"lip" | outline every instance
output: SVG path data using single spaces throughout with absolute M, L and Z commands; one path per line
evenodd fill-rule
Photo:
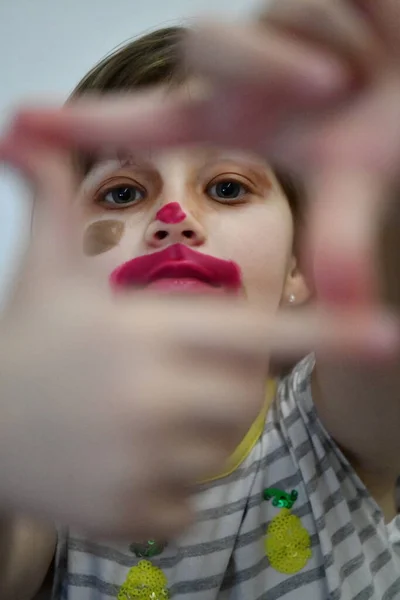
M 135 258 L 119 266 L 111 273 L 110 280 L 111 286 L 116 289 L 139 288 L 157 288 L 157 282 L 161 282 L 159 286 L 171 289 L 175 287 L 182 290 L 186 287 L 195 288 L 193 282 L 198 282 L 198 288 L 217 288 L 236 293 L 241 289 L 241 274 L 238 265 L 232 261 L 228 261 L 198 252 L 182 244 L 175 244 L 163 250 Z M 185 286 L 185 282 L 192 282 L 191 286 Z

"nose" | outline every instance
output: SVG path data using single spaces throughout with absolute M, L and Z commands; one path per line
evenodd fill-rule
M 204 243 L 205 239 L 205 232 L 201 224 L 191 215 L 185 212 L 178 202 L 175 202 L 164 205 L 157 213 L 153 222 L 151 222 L 146 232 L 145 238 L 148 245 L 154 248 L 162 248 L 177 243 L 183 243 L 189 246 L 198 246 Z

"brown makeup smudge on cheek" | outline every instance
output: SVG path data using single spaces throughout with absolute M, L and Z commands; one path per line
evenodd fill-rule
M 114 220 L 103 220 L 90 224 L 85 232 L 83 242 L 83 251 L 88 256 L 95 256 L 109 250 L 118 245 L 124 232 L 125 225 L 122 221 Z

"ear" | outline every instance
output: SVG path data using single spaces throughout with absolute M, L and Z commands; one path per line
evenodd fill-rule
M 290 262 L 283 291 L 280 305 L 283 307 L 286 306 L 300 306 L 306 303 L 310 298 L 311 294 L 304 277 L 298 265 L 298 262 L 295 256 L 291 256 Z

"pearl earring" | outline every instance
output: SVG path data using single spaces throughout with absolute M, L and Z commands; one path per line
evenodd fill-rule
M 289 299 L 289 303 L 292 304 L 295 302 L 296 298 L 294 294 L 290 294 Z

